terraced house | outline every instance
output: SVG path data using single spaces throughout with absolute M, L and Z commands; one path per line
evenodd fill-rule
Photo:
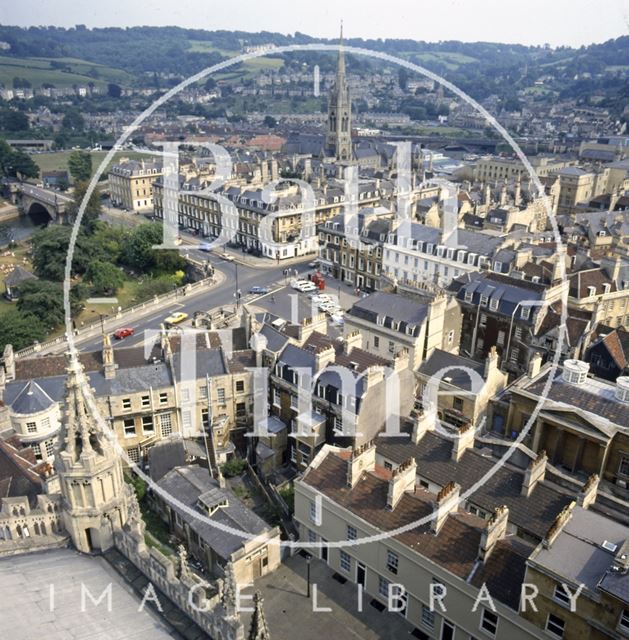
M 255 365 L 254 353 L 247 351 L 232 351 L 229 358 L 215 333 L 201 333 L 196 336 L 195 361 L 182 358 L 180 337 L 162 333 L 149 356 L 145 356 L 143 347 L 115 349 L 115 354 L 107 335 L 102 351 L 82 354 L 80 358 L 102 415 L 109 423 L 130 460 L 137 463 L 143 460 L 151 446 L 162 439 L 177 436 L 187 438 L 201 437 L 207 431 L 215 462 L 223 462 L 233 451 L 231 437 L 235 430 L 245 430 L 250 421 L 253 409 L 253 394 L 250 376 L 245 367 Z M 31 447 L 37 460 L 52 462 L 60 426 L 58 417 L 64 395 L 65 356 L 44 357 L 5 362 L 3 397 L 3 436 L 16 435 L 23 445 Z

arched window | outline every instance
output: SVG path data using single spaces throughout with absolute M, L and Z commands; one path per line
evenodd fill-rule
M 36 521 L 33 526 L 34 526 L 34 531 L 36 535 L 40 535 L 39 525 Z
M 23 537 L 22 532 L 22 530 L 21 525 L 17 525 L 16 528 L 16 530 L 18 537 Z

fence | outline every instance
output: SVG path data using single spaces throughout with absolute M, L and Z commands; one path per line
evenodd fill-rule
M 103 326 L 117 324 L 125 315 L 129 315 L 142 310 L 157 307 L 165 302 L 183 297 L 191 293 L 196 293 L 205 286 L 213 284 L 215 280 L 214 276 L 178 288 L 170 292 L 155 297 L 151 300 L 145 301 L 126 308 L 117 313 L 115 317 L 104 321 Z M 40 343 L 36 343 L 30 346 L 15 352 L 13 356 L 17 359 L 26 357 L 66 342 L 67 340 L 64 335 Z M 87 335 L 95 330 L 100 330 L 101 326 L 100 320 L 97 320 L 79 329 L 75 330 L 74 335 L 77 337 Z

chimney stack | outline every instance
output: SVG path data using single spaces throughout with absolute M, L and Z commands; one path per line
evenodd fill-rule
M 577 502 L 573 501 L 565 506 L 563 510 L 558 515 L 546 534 L 545 538 L 542 542 L 544 548 L 550 548 L 565 526 L 570 519 Z
M 435 430 L 436 418 L 436 412 L 432 406 L 429 406 L 421 409 L 415 413 L 413 420 L 412 441 L 416 444 L 420 441 L 426 432 Z
M 373 471 L 375 467 L 376 455 L 376 450 L 375 441 L 371 440 L 357 448 L 352 450 L 350 457 L 347 462 L 347 487 L 354 487 L 364 471 Z
M 315 354 L 315 367 L 316 373 L 320 371 L 335 360 L 336 353 L 334 348 L 331 344 L 330 346 L 322 348 L 317 352 Z
M 394 469 L 389 483 L 387 499 L 387 509 L 393 511 L 397 505 L 405 492 L 415 488 L 417 468 L 417 465 L 414 457 L 411 457 Z
M 433 533 L 438 534 L 446 520 L 449 514 L 457 511 L 459 502 L 460 485 L 452 481 L 439 490 L 434 506 L 434 512 L 435 516 L 431 522 L 431 529 Z
M 499 359 L 496 347 L 495 345 L 491 347 L 485 360 L 484 377 L 485 380 L 488 381 L 492 373 L 498 369 L 498 359 Z
M 585 483 L 577 496 L 577 504 L 586 510 L 596 501 L 598 488 L 600 479 L 597 474 L 592 474 Z
M 360 332 L 356 330 L 350 333 L 345 337 L 344 344 L 344 354 L 349 355 L 354 348 L 362 348 L 362 336 Z
M 547 460 L 546 450 L 541 450 L 538 455 L 537 458 L 530 463 L 525 473 L 523 480 L 521 491 L 521 495 L 528 497 L 530 496 L 537 483 L 544 480 L 546 470 Z
M 454 440 L 451 455 L 451 459 L 454 461 L 459 461 L 465 451 L 474 446 L 475 429 L 471 423 L 467 423 L 460 428 L 458 434 Z
M 542 360 L 542 356 L 540 352 L 536 352 L 531 358 L 527 370 L 527 376 L 531 379 L 535 378 L 539 373 L 541 368 Z
M 482 532 L 479 547 L 478 559 L 484 561 L 489 557 L 497 542 L 501 540 L 505 537 L 507 532 L 508 518 L 509 511 L 507 506 L 500 506 L 495 509 L 494 513 L 488 521 Z

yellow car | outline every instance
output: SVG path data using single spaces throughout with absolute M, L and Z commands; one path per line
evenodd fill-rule
M 178 324 L 182 322 L 188 318 L 188 314 L 183 312 L 175 312 L 167 317 L 164 321 L 165 324 Z

